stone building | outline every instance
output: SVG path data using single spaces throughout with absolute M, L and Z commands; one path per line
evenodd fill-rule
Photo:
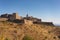
M 35 18 L 31 16 L 27 16 L 29 15 L 27 13 L 26 17 L 22 18 L 24 19 L 24 23 L 30 25 L 34 23 L 32 22 L 41 22 L 41 19 Z
M 41 19 L 35 18 L 31 16 L 29 17 L 24 17 L 24 19 L 30 20 L 34 22 L 41 22 Z
M 9 19 L 8 20 L 19 23 L 24 23 L 29 25 L 34 24 L 40 24 L 49 25 L 53 25 L 53 23 L 51 22 L 42 22 L 41 19 L 30 16 L 29 17 L 27 13 L 26 17 L 22 17 L 17 14 L 19 13 L 14 13 L 12 14 L 2 14 L 0 20 L 5 20 Z M 6 18 L 7 18 L 8 19 L 6 19 Z
M 1 18 L 8 18 L 8 19 L 13 21 L 14 20 L 19 19 L 19 20 L 23 18 L 17 14 L 19 13 L 14 13 L 12 14 L 3 14 L 2 13 Z
M 9 20 L 13 20 L 11 21 L 18 19 L 19 20 L 23 18 L 17 14 L 19 13 L 13 13 L 13 14 L 9 16 Z
M 0 17 L 4 18 L 8 18 L 8 14 L 6 13 L 7 14 L 2 14 Z
M 21 19 L 21 17 L 17 14 L 19 13 L 14 13 L 12 15 L 14 20 L 15 19 Z

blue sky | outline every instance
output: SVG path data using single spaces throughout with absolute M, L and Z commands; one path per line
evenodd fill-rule
M 54 22 L 52 23 L 56 24 L 60 24 L 60 0 L 0 0 L 0 14 L 6 13 L 10 13 L 17 12 L 20 14 L 18 15 L 24 16 L 28 13 L 30 16 L 34 16 L 35 17 L 40 18 L 44 21 Z

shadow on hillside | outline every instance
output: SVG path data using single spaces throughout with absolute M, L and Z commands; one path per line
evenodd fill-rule
M 7 20 L 7 21 L 15 23 L 18 23 L 23 24 L 25 22 L 23 20 L 19 20 L 18 19 L 11 21 L 12 20 Z

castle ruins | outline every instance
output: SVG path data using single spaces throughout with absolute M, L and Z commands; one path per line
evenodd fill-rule
M 4 14 L 0 15 L 0 21 L 8 21 L 6 20 L 11 21 L 13 21 L 21 23 L 24 23 L 29 25 L 34 24 L 40 24 L 49 25 L 53 25 L 53 23 L 51 22 L 42 22 L 42 20 L 37 18 L 31 17 L 33 16 L 28 16 L 28 15 L 27 13 L 26 17 L 19 16 L 18 13 L 15 13 L 11 14 Z

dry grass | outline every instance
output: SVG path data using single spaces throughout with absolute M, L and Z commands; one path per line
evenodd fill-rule
M 6 22 L 0 22 L 0 40 L 23 40 L 23 38 L 27 35 L 28 35 L 34 39 L 35 40 L 60 40 L 59 36 L 60 36 L 59 34 L 60 30 L 60 26 L 59 28 L 57 27 L 44 25 L 35 24 L 31 25 L 21 24 L 14 23 L 5 21 Z M 56 36 L 56 34 L 57 34 L 57 35 Z

